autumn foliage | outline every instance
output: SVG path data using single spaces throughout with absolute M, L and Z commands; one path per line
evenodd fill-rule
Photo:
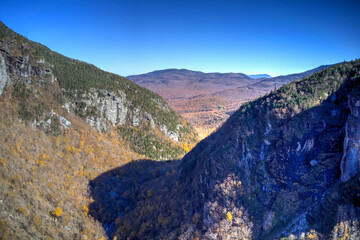
M 19 106 L 14 102 L 0 101 L 1 112 L 0 117 L 0 189 L 0 239 L 26 239 L 29 233 L 36 239 L 52 238 L 79 239 L 81 235 L 83 239 L 99 239 L 106 236 L 105 232 L 100 224 L 88 216 L 88 205 L 93 201 L 88 193 L 88 181 L 104 172 L 140 157 L 123 144 L 115 131 L 111 131 L 107 134 L 103 134 L 91 128 L 80 119 L 74 116 L 72 120 L 74 127 L 60 135 L 48 134 L 38 129 L 30 123 L 19 120 L 17 110 Z M 68 231 L 62 231 L 65 227 Z

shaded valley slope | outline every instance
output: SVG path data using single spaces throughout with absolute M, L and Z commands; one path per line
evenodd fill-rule
M 278 90 L 241 106 L 218 130 L 202 141 L 186 155 L 181 161 L 164 163 L 160 165 L 150 161 L 125 166 L 103 174 L 89 183 L 94 202 L 89 206 L 90 214 L 107 226 L 107 234 L 118 239 L 310 239 L 359 239 L 360 235 L 360 124 L 360 59 L 329 67 L 302 79 L 286 84 Z M 130 182 L 134 183 L 134 188 L 125 190 L 121 186 Z

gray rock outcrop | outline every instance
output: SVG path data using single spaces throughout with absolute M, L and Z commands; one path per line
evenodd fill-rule
M 343 156 L 341 162 L 341 180 L 344 182 L 348 181 L 351 177 L 355 176 L 360 170 L 360 95 L 352 94 L 349 98 L 348 102 L 351 112 L 349 115 L 348 120 L 345 126 L 344 151 Z
M 20 47 L 13 42 L 9 41 L 0 41 L 0 94 L 1 94 L 6 84 L 10 84 L 15 81 L 23 81 L 27 84 L 34 83 L 40 86 L 45 82 L 53 83 L 57 79 L 54 75 L 52 69 L 53 66 L 45 61 L 44 59 L 37 60 L 32 56 L 28 55 L 24 56 L 18 56 L 17 53 L 21 50 L 26 49 L 30 49 L 28 45 L 23 43 Z
M 144 124 L 148 124 L 153 131 L 158 126 L 161 131 L 169 138 L 177 142 L 179 141 L 179 132 L 183 126 L 178 124 L 176 131 L 169 131 L 167 126 L 159 122 L 157 119 L 147 112 L 133 106 L 131 102 L 127 100 L 125 93 L 121 91 L 113 92 L 109 92 L 105 90 L 91 89 L 90 92 L 82 95 L 79 102 L 75 103 L 75 100 L 71 100 L 63 106 L 69 114 L 71 108 L 85 117 L 86 122 L 96 129 L 101 132 L 106 132 L 108 123 L 112 125 L 112 126 L 128 124 L 135 127 L 138 127 Z M 95 111 L 91 111 L 92 108 Z M 81 107 L 76 107 L 81 105 Z
M 0 52 L 0 94 L 1 96 L 2 92 L 6 85 L 7 84 L 10 82 L 10 79 L 6 71 L 5 59 Z
M 179 137 L 178 133 L 171 131 L 169 131 L 167 127 L 165 126 L 167 125 L 161 125 L 160 128 L 161 131 L 167 136 L 174 141 L 178 142 Z
M 125 93 L 119 90 L 117 93 L 109 92 L 103 90 L 91 89 L 90 92 L 82 95 L 77 105 L 81 105 L 82 107 L 77 109 L 77 112 L 84 116 L 86 121 L 93 127 L 99 131 L 103 132 L 107 130 L 106 125 L 108 121 L 112 126 L 125 124 L 128 116 L 128 102 Z M 67 104 L 76 109 L 76 104 L 74 103 L 72 104 Z

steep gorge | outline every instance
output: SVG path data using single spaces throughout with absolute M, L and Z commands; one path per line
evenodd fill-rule
M 360 60 L 346 62 L 332 66 L 303 79 L 286 84 L 280 89 L 243 105 L 215 132 L 201 142 L 181 160 L 171 161 L 144 160 L 144 158 L 169 159 L 183 155 L 195 141 L 196 136 L 190 125 L 171 110 L 162 98 L 122 77 L 103 71 L 89 64 L 62 56 L 13 32 L 1 23 L 0 28 L 0 132 L 0 238 L 11 239 L 103 239 L 107 237 L 121 239 L 304 239 L 359 239 L 360 193 L 359 154 Z

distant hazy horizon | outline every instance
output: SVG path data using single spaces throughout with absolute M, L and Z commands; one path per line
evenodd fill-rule
M 210 0 L 176 1 L 156 0 L 150 1 L 144 0 L 98 1 L 21 1 L 0 1 L 0 18 L 8 27 L 34 41 L 41 43 L 66 56 L 93 64 L 107 71 L 116 73 L 124 76 L 140 74 L 163 69 L 175 68 L 206 72 L 227 72 L 244 73 L 248 75 L 267 74 L 274 76 L 303 72 L 324 65 L 353 60 L 360 57 L 360 45 L 357 41 L 360 37 L 360 16 L 357 12 L 360 7 L 360 2 L 352 0 L 336 1 L 221 1 Z

